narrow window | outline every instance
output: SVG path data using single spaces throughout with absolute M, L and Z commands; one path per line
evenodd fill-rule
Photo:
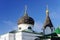
M 30 27 L 28 27 L 28 29 L 33 29 Z

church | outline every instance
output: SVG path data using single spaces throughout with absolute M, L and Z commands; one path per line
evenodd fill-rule
M 25 6 L 25 10 L 24 14 L 18 21 L 17 26 L 18 24 L 18 29 L 16 30 L 12 30 L 11 32 L 4 34 L 0 36 L 0 40 L 54 40 L 60 39 L 60 28 L 55 29 L 49 16 L 49 12 L 48 7 L 47 5 L 46 12 L 46 16 L 42 29 L 43 27 L 43 32 L 39 33 L 38 33 L 31 29 L 34 27 L 35 22 L 33 18 L 28 15 L 27 10 L 27 6 Z M 49 34 L 48 32 L 49 30 Z M 55 38 L 56 38 L 57 39 L 55 39 Z

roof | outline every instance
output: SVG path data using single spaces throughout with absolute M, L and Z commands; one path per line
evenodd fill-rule
M 44 24 L 44 28 L 48 27 L 46 26 L 53 27 L 53 25 L 49 16 L 47 16 Z
M 56 33 L 54 33 L 50 34 L 41 36 L 36 36 L 39 38 L 46 39 L 48 39 L 52 37 L 55 37 L 53 38 L 58 37 Z
M 25 15 L 24 13 L 24 16 L 20 19 L 18 21 L 18 25 L 21 24 L 30 24 L 34 25 L 34 19 L 28 16 L 27 12 Z
M 53 25 L 49 16 L 49 12 L 48 7 L 47 5 L 46 14 L 46 18 L 45 22 L 43 26 L 44 28 L 48 27 L 52 28 L 50 27 L 53 27 Z

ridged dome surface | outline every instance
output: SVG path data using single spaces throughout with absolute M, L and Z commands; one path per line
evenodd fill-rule
M 33 18 L 29 17 L 28 14 L 24 14 L 24 16 L 20 19 L 18 21 L 18 25 L 21 24 L 30 24 L 34 25 L 34 21 Z

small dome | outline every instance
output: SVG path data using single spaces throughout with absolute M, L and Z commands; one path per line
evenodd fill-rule
M 18 20 L 18 25 L 21 24 L 30 24 L 34 25 L 34 21 L 33 18 L 29 17 L 27 13 L 26 12 L 22 18 Z

